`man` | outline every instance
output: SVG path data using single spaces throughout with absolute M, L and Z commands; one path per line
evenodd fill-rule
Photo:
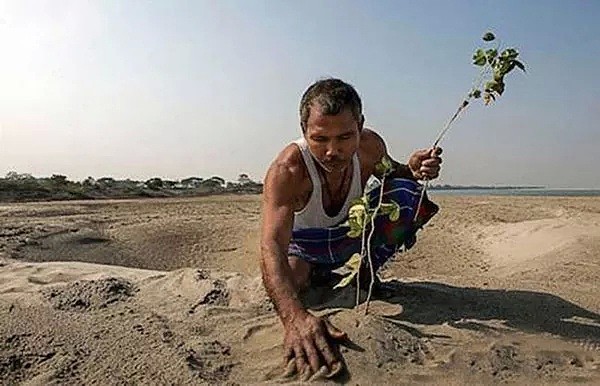
M 318 372 L 324 364 L 332 372 L 342 368 L 334 342 L 345 338 L 345 334 L 334 327 L 327 321 L 314 316 L 305 309 L 299 298 L 299 292 L 310 286 L 312 273 L 319 270 L 337 268 L 349 259 L 352 253 L 333 255 L 328 243 L 329 254 L 323 259 L 310 253 L 310 246 L 303 248 L 301 232 L 329 232 L 334 226 L 347 233 L 340 225 L 347 216 L 350 202 L 363 194 L 369 176 L 382 177 L 375 167 L 388 153 L 383 139 L 373 131 L 363 127 L 364 120 L 360 97 L 352 86 L 338 79 L 326 79 L 314 83 L 305 91 L 300 104 L 302 137 L 284 148 L 269 167 L 264 183 L 263 204 L 263 219 L 261 239 L 261 266 L 265 288 L 274 303 L 285 330 L 284 344 L 286 360 L 295 359 L 296 372 L 304 375 Z M 415 151 L 405 165 L 392 160 L 393 170 L 388 179 L 398 178 L 417 186 L 416 180 L 436 178 L 439 173 L 441 148 Z M 419 195 L 413 192 L 410 197 Z

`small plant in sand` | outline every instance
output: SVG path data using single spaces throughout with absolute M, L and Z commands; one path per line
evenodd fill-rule
M 334 288 L 346 287 L 349 284 L 356 278 L 357 293 L 356 300 L 356 306 L 360 301 L 360 268 L 365 257 L 366 257 L 369 265 L 370 275 L 370 280 L 366 304 L 365 313 L 367 313 L 375 278 L 373 263 L 371 256 L 371 242 L 375 227 L 375 220 L 378 215 L 387 215 L 391 221 L 398 221 L 400 214 L 400 207 L 396 202 L 383 203 L 383 190 L 386 177 L 393 171 L 391 160 L 387 157 L 383 157 L 381 161 L 376 165 L 377 171 L 381 176 L 380 187 L 379 185 L 380 192 L 377 203 L 373 206 L 368 197 L 367 192 L 353 202 L 349 209 L 348 219 L 346 225 L 351 228 L 347 234 L 351 238 L 361 237 L 361 252 L 353 254 L 345 265 L 351 272 L 339 282 Z M 368 236 L 366 230 L 369 229 Z
M 376 205 L 371 206 L 366 192 L 362 197 L 354 201 L 349 210 L 348 219 L 345 225 L 350 227 L 348 236 L 354 238 L 361 237 L 361 252 L 353 255 L 344 266 L 351 272 L 337 284 L 335 288 L 345 287 L 356 278 L 357 293 L 356 306 L 360 303 L 360 269 L 366 257 L 370 271 L 370 281 L 366 300 L 365 313 L 368 313 L 375 277 L 371 255 L 371 241 L 375 227 L 375 220 L 378 215 L 388 215 L 391 221 L 398 221 L 400 214 L 400 206 L 394 202 L 382 203 L 385 178 L 392 172 L 392 162 L 385 156 L 376 166 L 378 172 L 381 176 L 379 187 L 380 191 Z M 514 48 L 502 48 L 493 33 L 487 32 L 482 37 L 485 47 L 477 48 L 472 57 L 473 64 L 481 69 L 470 90 L 448 122 L 444 126 L 434 142 L 432 148 L 436 148 L 452 124 L 474 99 L 482 99 L 486 106 L 502 95 L 505 90 L 505 77 L 516 68 L 525 71 L 525 66 L 518 60 L 519 52 Z M 415 222 L 426 190 L 428 186 L 428 180 L 425 179 L 413 221 Z

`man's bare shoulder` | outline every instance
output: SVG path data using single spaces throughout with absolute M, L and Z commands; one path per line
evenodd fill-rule
M 288 182 L 301 182 L 306 176 L 307 172 L 300 149 L 295 144 L 288 144 L 276 157 L 271 164 L 268 171 L 271 176 L 277 178 L 283 178 L 290 181 Z
M 297 202 L 301 200 L 312 187 L 310 184 L 310 180 L 300 149 L 295 144 L 289 144 L 278 154 L 269 167 L 264 182 L 264 186 L 265 200 L 273 199 L 277 200 L 282 199 L 286 201 L 294 202 L 295 207 Z
M 361 133 L 360 146 L 361 155 L 369 159 L 378 160 L 386 153 L 386 146 L 384 141 L 382 137 L 372 129 L 364 128 Z

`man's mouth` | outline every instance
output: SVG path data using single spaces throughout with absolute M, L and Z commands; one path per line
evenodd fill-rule
M 329 158 L 324 158 L 324 161 L 327 162 L 341 162 L 344 160 L 338 156 L 332 156 Z
M 337 159 L 335 160 L 327 160 L 322 163 L 329 168 L 334 169 L 336 169 L 347 165 L 347 162 L 343 160 Z
M 339 165 L 342 163 L 341 160 L 337 160 L 337 159 L 335 160 L 325 160 L 323 163 L 326 165 L 334 166 Z

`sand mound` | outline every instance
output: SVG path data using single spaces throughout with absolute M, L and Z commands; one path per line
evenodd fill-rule
M 589 216 L 590 215 L 568 216 L 560 212 L 558 217 L 525 221 L 514 223 L 502 223 L 479 228 L 477 231 L 479 243 L 482 247 L 484 252 L 489 256 L 490 268 L 494 270 L 495 275 L 508 275 L 544 266 L 549 267 L 564 259 L 566 254 L 562 252 L 577 248 L 577 245 L 588 239 L 600 237 L 600 225 L 597 215 Z
M 88 382 L 98 378 L 114 384 L 125 380 L 142 383 L 158 380 L 178 383 L 221 382 L 293 381 L 282 377 L 282 328 L 263 291 L 257 278 L 215 271 L 188 269 L 152 274 L 131 270 L 128 279 L 118 276 L 69 282 L 29 280 L 29 288 L 17 285 L 26 277 L 52 277 L 59 269 L 55 263 L 24 264 L 11 262 L 13 275 L 2 275 L 5 288 L 21 288 L 9 292 L 11 298 L 2 297 L 1 311 L 11 316 L 0 329 L 3 340 L 0 361 L 0 374 L 11 383 L 29 380 Z M 323 315 L 349 334 L 350 340 L 341 350 L 349 370 L 337 380 L 368 383 L 373 373 L 378 373 L 378 382 L 397 382 L 399 373 L 408 382 L 442 379 L 452 373 L 456 381 L 466 374 L 482 381 L 499 380 L 544 379 L 574 380 L 600 368 L 600 353 L 592 350 L 599 342 L 600 316 L 552 295 L 521 291 L 483 290 L 430 283 L 403 283 L 395 281 L 387 284 L 396 287 L 397 296 L 373 302 L 369 316 L 362 315 L 362 307 L 353 310 L 355 295 L 353 287 L 337 292 L 327 288 L 315 289 L 305 297 L 316 314 Z M 89 266 L 83 276 L 99 266 Z
M 45 298 L 51 302 L 53 307 L 60 310 L 85 310 L 97 308 L 103 308 L 113 303 L 125 300 L 133 295 L 135 288 L 129 281 L 118 278 L 108 278 L 104 279 L 87 281 L 77 281 L 64 286 L 47 290 L 42 292 Z
M 0 246 L 0 376 L 5 384 L 200 384 L 295 383 L 298 377 L 283 378 L 283 329 L 257 273 L 256 219 L 244 220 L 258 212 L 259 200 L 208 199 L 99 203 L 89 206 L 74 204 L 19 205 L 2 208 Z M 598 229 L 600 204 L 587 200 L 547 201 L 480 198 L 470 200 L 441 200 L 442 211 L 423 232 L 417 246 L 386 267 L 388 297 L 372 301 L 369 315 L 363 315 L 364 304 L 355 309 L 355 287 L 333 291 L 328 285 L 313 289 L 302 299 L 315 314 L 325 317 L 350 337 L 340 348 L 347 370 L 329 382 L 360 384 L 482 384 L 512 382 L 521 384 L 600 383 L 600 299 L 596 296 L 600 274 Z

